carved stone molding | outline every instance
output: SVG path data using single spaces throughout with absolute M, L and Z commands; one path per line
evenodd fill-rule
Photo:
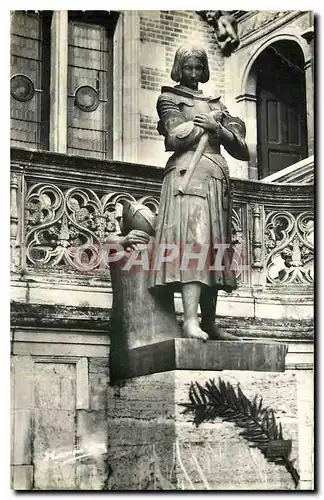
M 314 184 L 314 155 L 312 155 L 300 161 L 262 179 L 264 183 L 265 182 L 287 183 L 310 184 Z
M 313 213 L 309 211 L 297 214 L 286 211 L 272 211 L 266 214 L 265 241 L 266 263 L 267 274 L 266 277 L 268 283 L 282 285 L 293 284 L 312 284 L 314 280 L 314 217 Z
M 254 11 L 253 14 L 245 19 L 241 20 L 240 25 L 239 31 L 242 38 L 248 35 L 249 33 L 254 32 L 262 27 L 267 24 L 287 14 L 287 11 L 263 11 Z

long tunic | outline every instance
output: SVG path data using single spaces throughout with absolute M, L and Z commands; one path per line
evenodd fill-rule
M 193 124 L 194 117 L 200 113 L 209 113 L 213 111 L 223 111 L 224 115 L 222 125 L 233 133 L 233 144 L 226 149 L 233 156 L 239 159 L 248 159 L 248 151 L 244 140 L 245 130 L 244 124 L 240 119 L 231 117 L 219 97 L 213 98 L 204 97 L 201 91 L 193 91 L 179 85 L 174 87 L 162 87 L 162 92 L 157 101 L 157 109 L 159 117 L 158 131 L 165 137 L 165 150 L 174 152 L 166 164 L 156 228 L 153 255 L 151 266 L 150 287 L 168 286 L 175 291 L 180 291 L 182 283 L 197 282 L 210 287 L 230 291 L 236 288 L 236 281 L 232 263 L 233 252 L 231 247 L 230 234 L 231 201 L 229 172 L 227 162 L 220 153 L 219 139 L 209 133 L 209 142 L 184 195 L 179 194 L 178 189 L 184 175 L 204 130 Z

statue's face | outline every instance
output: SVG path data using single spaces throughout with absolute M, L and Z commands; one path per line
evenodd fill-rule
M 182 68 L 182 77 L 180 82 L 181 84 L 193 89 L 198 89 L 198 84 L 201 80 L 203 75 L 203 65 L 201 60 L 193 56 L 187 58 L 184 62 Z
M 206 14 L 206 20 L 208 23 L 212 23 L 217 17 L 217 12 L 215 11 L 207 11 Z

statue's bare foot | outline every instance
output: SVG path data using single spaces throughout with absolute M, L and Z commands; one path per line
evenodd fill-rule
M 200 339 L 206 342 L 209 338 L 208 334 L 201 329 L 197 320 L 193 319 L 184 322 L 183 327 L 183 337 L 187 338 Z
M 202 324 L 202 327 L 204 331 L 208 333 L 210 339 L 213 340 L 234 340 L 238 341 L 242 339 L 241 338 L 237 336 L 224 331 L 218 327 L 215 323 L 210 323 L 212 324 Z

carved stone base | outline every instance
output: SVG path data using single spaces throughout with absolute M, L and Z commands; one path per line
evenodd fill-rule
M 274 342 L 236 341 L 213 341 L 203 342 L 199 340 L 180 338 L 175 338 L 132 349 L 125 349 L 116 351 L 111 350 L 110 357 L 111 381 L 116 381 L 153 373 L 175 370 L 247 370 L 273 372 L 285 370 L 285 357 L 287 353 L 287 347 L 284 343 Z
M 250 448 L 248 443 L 240 434 L 240 429 L 229 422 L 223 422 L 219 419 L 209 423 L 203 423 L 197 429 L 192 423 L 192 414 L 183 415 L 183 408 L 178 404 L 188 402 L 190 383 L 196 381 L 203 385 L 213 377 L 217 383 L 219 377 L 236 387 L 238 383 L 250 401 L 256 393 L 263 398 L 264 405 L 274 409 L 282 425 L 284 438 L 292 440 L 292 460 L 298 456 L 298 429 L 296 375 L 292 372 L 277 372 L 218 370 L 204 371 L 196 369 L 174 370 L 136 377 L 111 387 L 107 406 L 108 420 L 108 455 L 109 473 L 107 484 L 108 490 L 294 490 L 293 480 L 284 467 L 268 462 L 258 449 Z M 172 344 L 175 349 L 175 361 L 181 350 L 176 342 Z M 203 352 L 207 353 L 212 347 L 212 343 L 207 343 Z M 195 341 L 191 341 L 193 354 L 197 352 Z M 228 343 L 223 342 L 223 349 L 218 350 L 219 355 L 224 351 Z M 252 344 L 251 348 L 258 348 L 257 344 Z M 177 362 L 181 364 L 181 355 Z M 299 467 L 297 460 L 295 467 Z

